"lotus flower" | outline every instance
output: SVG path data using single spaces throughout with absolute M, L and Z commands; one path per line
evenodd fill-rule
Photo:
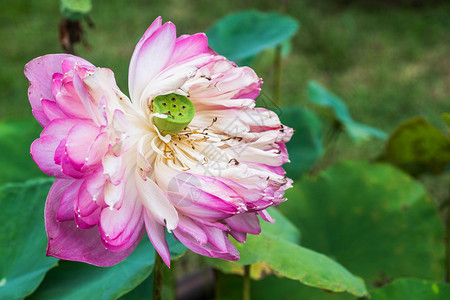
M 132 252 L 146 232 L 154 247 L 166 264 L 170 267 L 170 255 L 166 239 L 166 231 L 173 232 L 174 237 L 193 251 L 202 255 L 230 260 L 239 260 L 239 253 L 229 239 L 229 235 L 240 242 L 245 242 L 247 234 L 260 234 L 259 218 L 269 222 L 274 222 L 265 209 L 283 201 L 284 191 L 291 186 L 291 180 L 286 177 L 282 166 L 288 159 L 285 143 L 289 141 L 293 130 L 280 124 L 277 114 L 262 108 L 255 108 L 255 99 L 260 91 L 261 79 L 249 67 L 239 67 L 210 49 L 205 34 L 183 35 L 177 38 L 175 26 L 170 22 L 163 24 L 158 17 L 147 30 L 135 48 L 129 67 L 129 98 L 118 89 L 111 69 L 96 67 L 82 58 L 70 55 L 56 54 L 39 57 L 26 64 L 25 73 L 30 82 L 29 98 L 34 116 L 43 127 L 42 135 L 30 145 L 32 157 L 43 172 L 56 178 L 46 201 L 45 216 L 48 239 L 47 255 L 63 259 L 79 261 L 101 266 L 109 266 L 120 262 Z

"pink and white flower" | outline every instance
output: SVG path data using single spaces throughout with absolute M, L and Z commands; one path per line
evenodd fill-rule
M 79 57 L 62 54 L 48 55 L 34 59 L 25 66 L 25 73 L 31 84 L 28 93 L 34 116 L 43 127 L 41 135 L 31 146 L 31 154 L 42 171 L 56 178 L 47 198 L 45 214 L 48 243 L 47 255 L 63 259 L 81 261 L 100 266 L 109 266 L 120 262 L 132 252 L 146 232 L 156 250 L 166 263 L 170 265 L 170 254 L 165 237 L 166 229 L 190 249 L 202 255 L 230 260 L 239 260 L 239 253 L 229 239 L 229 234 L 240 242 L 245 242 L 247 233 L 260 234 L 259 218 L 273 223 L 265 209 L 283 201 L 284 191 L 292 185 L 281 166 L 289 160 L 285 145 L 292 135 L 292 129 L 282 125 L 274 112 L 261 108 L 255 108 L 255 100 L 260 90 L 261 80 L 249 67 L 239 67 L 211 50 L 204 34 L 184 35 L 177 38 L 175 27 L 171 22 L 163 24 L 158 17 L 147 30 L 135 48 L 129 67 L 129 98 L 118 89 L 112 70 L 97 67 Z M 155 125 L 155 118 L 168 118 L 152 110 L 155 98 L 161 95 L 183 95 L 195 108 L 195 114 L 189 124 L 178 133 L 167 133 Z

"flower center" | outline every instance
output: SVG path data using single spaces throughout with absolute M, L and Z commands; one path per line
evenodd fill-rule
M 173 93 L 170 94 L 157 96 L 152 102 L 153 122 L 161 133 L 175 135 L 185 128 L 192 120 L 195 114 L 195 108 L 192 102 L 187 97 Z

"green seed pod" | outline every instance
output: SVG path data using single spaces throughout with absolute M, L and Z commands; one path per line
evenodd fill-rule
M 67 20 L 74 21 L 78 21 L 84 19 L 90 12 L 92 8 L 92 4 L 91 0 L 61 0 L 61 4 L 60 9 L 61 13 Z
M 186 127 L 192 120 L 195 114 L 195 108 L 192 102 L 187 97 L 173 93 L 170 94 L 157 96 L 152 102 L 152 112 L 154 113 L 153 122 L 162 134 L 169 134 L 173 135 L 178 133 Z

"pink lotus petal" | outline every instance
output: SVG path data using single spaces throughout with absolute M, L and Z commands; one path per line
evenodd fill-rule
M 247 238 L 247 234 L 243 232 L 237 231 L 232 230 L 231 232 L 230 230 L 230 235 L 237 241 L 241 243 L 245 243 Z
M 73 208 L 76 214 L 80 217 L 86 217 L 92 215 L 99 207 L 98 203 L 97 203 L 88 191 L 87 189 L 87 185 L 88 181 L 86 180 L 79 180 L 77 181 L 82 181 L 82 183 L 79 188 L 78 194 L 77 194 L 75 199 Z
M 66 151 L 72 162 L 74 167 L 78 170 L 81 170 L 81 168 L 88 160 L 88 152 L 92 143 L 94 142 L 99 134 L 99 128 L 93 125 L 85 124 L 81 123 L 74 126 L 70 131 L 67 137 L 66 146 Z
M 56 137 L 60 139 L 62 139 L 66 138 L 68 133 L 72 127 L 79 123 L 83 122 L 85 121 L 81 120 L 65 118 L 66 119 L 56 119 L 52 121 L 45 127 L 40 136 L 42 137 L 44 136 L 51 135 Z
M 56 222 L 56 212 L 63 192 L 72 182 L 72 180 L 57 179 L 53 185 L 47 198 L 45 209 L 46 228 L 48 239 L 47 255 L 62 259 L 73 260 L 87 263 L 99 266 L 110 266 L 119 263 L 124 259 L 134 250 L 138 243 L 137 241 L 127 249 L 119 252 L 112 252 L 104 248 L 97 229 L 94 228 L 87 230 L 78 229 L 74 221 L 64 222 Z
M 162 18 L 158 16 L 152 23 L 146 31 L 136 46 L 131 59 L 129 67 L 128 81 L 129 85 L 129 91 L 130 95 L 133 95 L 132 98 L 135 99 L 132 91 L 133 90 L 133 86 L 131 85 L 135 83 L 135 82 L 137 62 L 139 55 L 141 49 L 144 43 L 152 36 L 155 31 L 161 27 L 162 23 Z
M 86 216 L 82 216 L 76 213 L 74 213 L 75 221 L 78 227 L 82 229 L 90 229 L 97 226 L 98 225 L 100 216 L 101 209 L 102 208 L 98 207 L 97 208 L 92 214 Z
M 199 226 L 190 218 L 180 215 L 179 217 L 179 221 L 177 229 L 178 229 L 183 232 L 190 235 L 195 238 L 195 239 L 200 245 L 205 244 L 208 240 L 208 239 L 207 235 L 203 229 Z
M 103 171 L 101 167 L 98 167 L 86 180 L 86 189 L 93 199 L 95 201 L 101 206 L 102 206 L 104 202 L 103 199 L 103 195 L 106 182 L 106 177 L 104 176 Z
M 218 210 L 214 209 L 214 205 L 205 204 L 205 205 L 193 201 L 184 195 L 169 193 L 172 202 L 178 210 L 189 216 L 201 218 L 205 218 L 208 220 L 214 220 L 223 219 L 229 217 L 234 214 L 237 210 L 229 212 L 223 210 Z M 201 192 L 202 197 L 201 199 L 206 203 L 211 199 L 211 203 L 218 202 L 222 202 L 222 200 L 207 193 Z
M 206 234 L 208 238 L 208 243 L 209 243 L 218 249 L 223 252 L 227 252 L 227 245 L 226 240 L 228 240 L 227 234 L 223 231 L 214 227 L 204 226 L 203 225 L 203 230 Z
M 65 115 L 54 101 L 44 99 L 41 101 L 42 109 L 47 118 L 51 121 L 55 119 L 66 118 L 67 116 Z
M 42 108 L 41 103 L 41 99 L 53 99 L 52 90 L 52 75 L 55 73 L 61 72 L 61 62 L 65 59 L 74 56 L 63 54 L 53 54 L 51 55 L 47 55 L 36 58 L 28 63 L 25 67 L 25 76 L 30 82 L 30 86 L 28 90 L 28 94 L 31 106 L 36 115 L 41 115 Z M 39 122 L 42 126 L 46 126 L 50 120 L 48 118 L 44 119 L 40 118 Z M 85 61 L 80 58 L 76 58 L 83 61 Z
M 94 168 L 98 167 L 102 160 L 106 152 L 108 151 L 109 141 L 108 132 L 101 132 L 95 139 L 89 147 L 87 155 L 85 159 L 84 168 L 83 166 L 83 171 L 89 171 Z
M 152 213 L 147 210 L 144 210 L 144 214 L 145 226 L 149 237 L 155 249 L 168 267 L 170 267 L 170 255 L 169 248 L 166 241 L 165 235 L 165 231 L 163 226 L 157 223 Z
M 71 81 L 66 83 L 61 87 L 61 91 L 58 92 L 55 97 L 55 101 L 61 111 L 66 115 L 71 118 L 84 118 L 88 117 L 87 112 L 82 102 L 79 97 L 76 93 L 73 86 L 73 82 Z
M 275 221 L 266 210 L 260 210 L 262 211 L 258 211 L 258 215 L 265 221 L 270 223 L 274 223 Z
M 54 159 L 56 150 L 59 144 L 60 140 L 56 137 L 52 135 L 47 135 L 49 136 L 44 136 L 34 141 L 31 146 L 30 151 L 32 157 L 41 170 L 48 175 L 59 178 L 67 178 L 67 176 L 63 173 L 60 165 L 55 164 Z
M 56 214 L 56 220 L 59 222 L 71 221 L 74 220 L 74 200 L 77 196 L 79 192 L 80 187 L 84 180 L 74 180 L 72 184 L 63 192 Z
M 90 96 L 80 77 L 76 72 L 73 76 L 73 84 L 75 91 L 87 113 L 87 116 L 98 124 L 98 121 L 97 116 L 94 111 L 94 108 L 92 104 Z
M 143 206 L 136 198 L 136 194 L 127 193 L 129 196 L 128 201 L 124 201 L 124 205 L 122 205 L 120 209 L 114 209 L 106 208 L 102 210 L 99 227 L 103 243 L 109 250 L 118 251 L 128 248 L 138 238 L 140 238 L 144 222 L 143 213 Z
M 61 167 L 62 173 L 68 176 L 76 179 L 80 179 L 84 177 L 85 177 L 86 174 L 74 168 L 72 161 L 67 155 L 66 155 L 61 158 Z
M 130 72 L 129 70 L 130 78 L 130 90 L 131 98 L 140 101 L 140 97 L 145 87 L 152 79 L 167 63 L 173 51 L 175 45 L 176 35 L 176 30 L 174 25 L 170 22 L 165 24 L 154 32 L 142 45 L 136 54 L 136 60 L 130 64 Z
M 252 234 L 257 235 L 261 233 L 261 229 L 259 223 L 259 221 L 256 215 L 256 213 L 248 213 L 244 214 L 236 215 L 235 216 L 225 219 L 225 221 L 231 228 L 233 230 L 239 231 Z
M 178 230 L 174 230 L 174 234 L 177 239 L 181 241 L 184 245 L 194 252 L 205 256 L 224 259 L 226 260 L 235 261 L 239 259 L 239 254 L 235 247 L 229 240 L 230 239 L 225 239 L 226 251 L 222 251 L 218 249 L 209 243 L 204 245 L 198 245 L 193 237 L 185 234 L 177 229 Z
M 184 36 L 177 39 L 175 45 L 173 52 L 168 63 L 166 64 L 170 65 L 175 64 L 187 58 L 201 54 L 207 53 L 208 47 L 207 38 L 204 33 L 199 33 L 189 36 Z

